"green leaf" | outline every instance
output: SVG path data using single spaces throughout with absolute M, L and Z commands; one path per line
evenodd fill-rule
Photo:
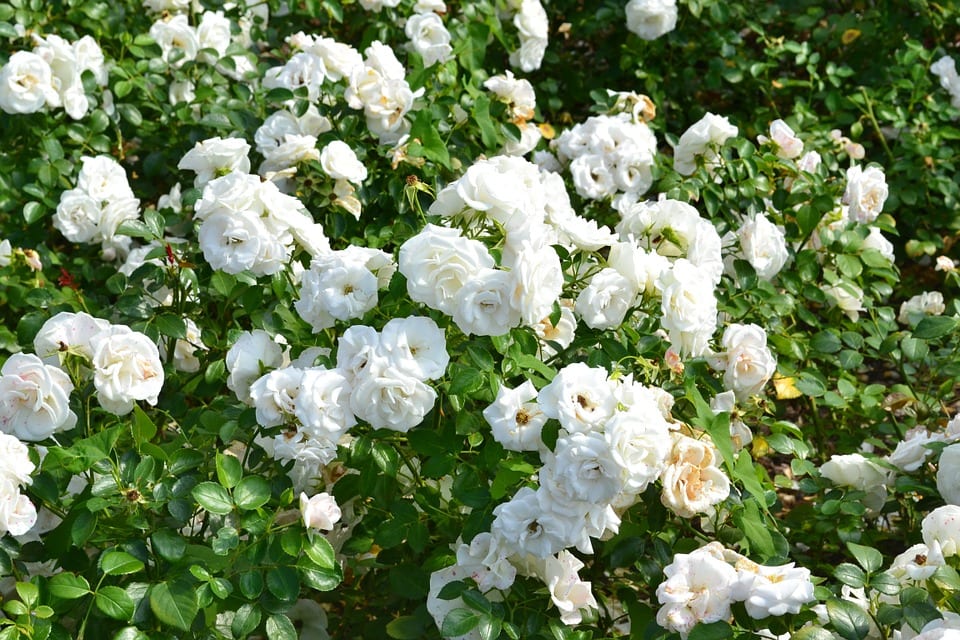
M 165 529 L 160 529 L 151 536 L 152 548 L 160 557 L 169 562 L 177 562 L 183 558 L 185 553 L 187 544 L 185 539 L 181 536 L 172 531 Z
M 207 481 L 198 484 L 191 493 L 201 507 L 214 514 L 223 515 L 229 514 L 233 509 L 233 503 L 226 489 L 222 486 L 216 483 Z
M 333 570 L 321 569 L 316 568 L 315 565 L 308 565 L 303 559 L 297 566 L 304 585 L 315 590 L 326 592 L 335 589 L 343 580 L 342 572 L 339 566 L 335 567 Z
M 477 627 L 483 614 L 476 611 L 465 608 L 457 608 L 450 611 L 444 619 L 441 628 L 441 635 L 445 637 L 459 636 L 468 633 Z
M 259 607 L 255 604 L 248 603 L 241 606 L 236 613 L 231 624 L 231 630 L 234 636 L 241 638 L 245 637 L 251 633 L 259 626 L 261 619 L 261 615 Z
M 134 405 L 133 414 L 133 435 L 138 444 L 148 442 L 153 439 L 157 432 L 157 428 L 150 418 L 138 405 Z
M 116 104 L 116 109 L 124 120 L 137 127 L 143 124 L 143 118 L 139 110 L 134 104 L 127 103 Z
M 270 484 L 260 476 L 249 476 L 242 479 L 236 487 L 234 491 L 234 499 L 238 507 L 242 510 L 254 510 L 264 505 L 270 500 L 271 494 Z
M 178 581 L 156 583 L 150 588 L 149 597 L 149 603 L 151 611 L 160 622 L 184 631 L 189 631 L 193 621 L 199 610 L 194 590 L 186 583 Z
M 734 523 L 744 534 L 750 546 L 751 552 L 756 552 L 767 558 L 777 555 L 772 535 L 766 524 L 755 499 L 744 502 L 744 509 L 734 514 Z
M 438 163 L 446 168 L 450 169 L 450 158 L 446 145 L 432 121 L 429 109 L 421 109 L 417 114 L 410 131 L 410 139 L 409 150 L 411 154 L 419 155 Z
M 854 603 L 848 601 L 831 598 L 826 603 L 828 618 L 838 634 L 846 640 L 862 640 L 869 632 L 869 618 L 866 612 Z
M 52 595 L 58 598 L 69 600 L 81 598 L 90 593 L 90 586 L 85 578 L 66 572 L 54 575 L 50 580 L 49 585 L 49 590 Z
M 412 616 L 402 616 L 393 620 L 387 624 L 386 629 L 388 635 L 396 640 L 418 640 L 425 635 L 426 626 L 420 617 Z
M 334 549 L 328 540 L 324 536 L 318 535 L 314 535 L 306 544 L 304 549 L 310 560 L 320 567 L 326 569 L 332 569 L 337 566 Z
M 914 337 L 921 339 L 934 339 L 942 337 L 956 330 L 959 322 L 956 318 L 947 316 L 927 316 L 920 320 L 913 332 Z
M 182 317 L 172 314 L 161 314 L 155 318 L 157 329 L 162 335 L 178 339 L 186 339 L 186 322 Z
M 835 640 L 835 636 L 827 630 L 820 627 L 805 627 L 791 635 L 791 640 Z
M 95 598 L 95 602 L 98 609 L 107 616 L 118 620 L 127 621 L 132 617 L 135 609 L 135 604 L 125 590 L 117 586 L 106 586 L 100 588 L 97 592 Z
M 844 584 L 848 585 L 855 588 L 863 587 L 866 582 L 866 575 L 862 569 L 850 563 L 841 563 L 834 571 L 834 577 Z
M 847 547 L 860 565 L 866 572 L 871 573 L 880 569 L 883 565 L 883 555 L 876 549 L 851 542 L 847 542 Z
M 279 614 L 268 617 L 265 625 L 267 636 L 270 640 L 298 640 L 298 634 L 291 620 L 286 615 Z
M 300 582 L 296 570 L 286 566 L 282 566 L 271 568 L 266 575 L 266 583 L 268 591 L 278 599 L 284 601 L 292 601 L 296 599 L 300 591 Z
M 29 201 L 24 207 L 22 212 L 23 217 L 27 224 L 31 224 L 42 218 L 44 216 L 45 210 L 41 203 L 34 201 Z
M 241 463 L 235 456 L 218 452 L 216 455 L 216 467 L 218 482 L 225 488 L 230 489 L 236 486 L 240 481 L 242 477 L 243 471 Z
M 688 640 L 723 640 L 733 636 L 733 630 L 729 623 L 725 621 L 719 621 L 708 624 L 697 624 L 689 634 Z
M 145 634 L 137 628 L 133 626 L 128 626 L 117 632 L 112 638 L 112 640 L 150 640 L 149 636 Z
M 100 559 L 100 567 L 105 575 L 125 575 L 138 572 L 144 570 L 144 563 L 139 560 L 130 554 L 122 551 L 108 551 L 103 554 Z

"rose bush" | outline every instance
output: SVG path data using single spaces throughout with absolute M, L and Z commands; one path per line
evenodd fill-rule
M 0 109 L 4 110 L 0 178 L 0 640 L 20 638 L 594 638 L 860 640 L 951 637 L 960 610 L 958 477 L 956 228 L 957 9 L 928 3 L 765 4 L 714 1 L 363 0 L 71 2 L 54 10 L 34 0 L 0 1 Z

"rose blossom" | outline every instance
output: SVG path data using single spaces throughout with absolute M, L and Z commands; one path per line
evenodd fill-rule
M 47 104 L 56 105 L 60 100 L 53 83 L 53 72 L 49 63 L 37 54 L 24 51 L 19 51 L 12 54 L 7 62 L 0 70 L 0 109 L 9 114 L 21 114 L 37 112 Z
M 960 443 L 955 443 L 944 448 L 940 455 L 936 477 L 937 488 L 946 503 L 952 505 L 960 505 Z
M 308 497 L 306 493 L 301 492 L 299 498 L 303 523 L 306 528 L 329 531 L 333 529 L 335 523 L 341 519 L 341 510 L 333 496 L 325 492 Z
M 868 223 L 874 221 L 881 212 L 888 195 L 888 189 L 883 170 L 873 166 L 863 170 L 858 164 L 848 169 L 846 175 L 847 183 L 842 202 L 849 206 L 849 216 L 851 220 L 862 223 Z
M 708 439 L 696 439 L 677 433 L 673 434 L 674 444 L 669 464 L 661 476 L 662 485 L 661 502 L 672 511 L 681 517 L 690 518 L 727 498 L 730 491 L 730 480 L 717 465 L 717 451 Z
M 262 375 L 262 369 L 273 369 L 281 366 L 283 362 L 283 351 L 280 345 L 266 332 L 261 329 L 242 333 L 230 348 L 225 357 L 225 364 L 228 372 L 227 387 L 236 394 L 240 401 L 252 406 L 252 400 L 250 396 L 250 385 Z
M 550 593 L 553 602 L 561 612 L 561 620 L 564 624 L 572 626 L 579 624 L 582 620 L 581 609 L 598 609 L 598 604 L 591 590 L 591 583 L 582 581 L 578 574 L 579 569 L 584 568 L 584 563 L 568 551 L 563 550 L 555 557 L 548 557 L 545 562 L 544 580 Z
M 630 0 L 626 6 L 626 23 L 629 30 L 645 40 L 653 40 L 675 29 L 678 15 L 676 0 Z
M 359 185 L 367 176 L 367 169 L 358 159 L 354 151 L 344 142 L 336 140 L 326 145 L 320 153 L 320 162 L 323 169 L 328 175 L 336 180 L 345 180 Z
M 495 401 L 483 410 L 483 416 L 491 427 L 493 438 L 506 449 L 516 451 L 537 451 L 543 444 L 540 435 L 547 418 L 536 401 L 537 391 L 531 381 L 527 380 L 517 388 L 511 389 L 504 385 L 499 388 Z
M 936 509 L 925 517 L 921 524 L 921 532 L 924 543 L 929 547 L 939 544 L 943 557 L 948 558 L 960 554 L 960 506 L 949 504 Z
M 728 389 L 734 391 L 738 399 L 742 400 L 759 393 L 772 376 L 776 369 L 776 360 L 767 345 L 767 335 L 763 328 L 754 324 L 731 324 L 726 328 L 722 340 L 722 345 L 725 350 L 725 359 L 713 362 L 714 366 L 724 372 L 724 386 Z
M 0 370 L 0 432 L 10 434 L 22 440 L 33 441 L 43 440 L 58 432 L 72 429 L 76 424 L 78 416 L 69 408 L 69 397 L 74 388 L 69 376 L 57 367 L 45 364 L 38 356 L 31 354 L 14 354 L 9 357 Z
M 94 336 L 91 341 L 94 381 L 101 407 L 117 415 L 124 415 L 132 411 L 135 401 L 144 400 L 155 406 L 164 381 L 164 373 L 157 346 L 146 336 L 123 325 L 114 325 L 109 329 Z
M 787 159 L 792 159 L 801 155 L 803 151 L 803 143 L 788 124 L 780 118 L 772 122 L 770 126 L 770 139 L 762 135 L 758 136 L 758 143 L 763 144 L 771 142 L 777 147 L 776 156 Z
M 541 390 L 538 396 L 538 403 L 546 416 L 558 419 L 561 425 L 569 432 L 586 432 L 600 427 L 613 416 L 616 409 L 616 400 L 605 368 L 591 367 L 583 363 L 574 363 L 561 369 L 550 383 Z

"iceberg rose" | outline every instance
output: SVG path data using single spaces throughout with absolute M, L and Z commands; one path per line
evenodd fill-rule
M 53 72 L 49 63 L 37 54 L 31 52 L 19 51 L 12 54 L 7 62 L 0 70 L 0 109 L 9 114 L 18 114 L 35 113 L 48 104 L 55 105 L 60 101 L 53 83 Z
M 309 497 L 301 491 L 299 499 L 300 509 L 304 526 L 309 529 L 323 530 L 327 531 L 332 530 L 336 522 L 340 520 L 342 513 L 333 496 L 325 492 Z
M 14 354 L 7 359 L 0 371 L 0 432 L 13 435 L 21 440 L 34 441 L 44 440 L 57 432 L 71 429 L 76 425 L 77 416 L 69 407 L 69 397 L 74 388 L 69 376 L 57 367 L 45 364 L 38 356 L 31 354 Z
M 924 543 L 930 548 L 938 544 L 945 559 L 960 553 L 960 506 L 950 504 L 938 508 L 926 516 L 921 523 L 921 532 Z
M 91 341 L 94 381 L 101 407 L 117 415 L 124 415 L 132 411 L 136 400 L 144 400 L 155 406 L 164 381 L 164 373 L 156 344 L 143 334 L 122 325 L 113 325 L 110 329 L 94 336 Z
M 626 23 L 629 30 L 645 40 L 653 40 L 674 30 L 676 26 L 678 15 L 676 0 L 630 0 L 626 6 Z

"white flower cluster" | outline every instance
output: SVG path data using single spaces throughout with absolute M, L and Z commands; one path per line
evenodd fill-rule
M 661 325 L 668 333 L 671 344 L 682 356 L 699 356 L 708 353 L 710 340 L 717 326 L 717 304 L 715 289 L 723 274 L 723 261 L 720 236 L 711 223 L 705 219 L 690 205 L 676 200 L 662 199 L 658 201 L 642 202 L 624 195 L 614 202 L 622 216 L 616 228 L 621 238 L 611 251 L 609 264 L 628 280 L 635 295 L 661 296 Z
M 622 192 L 638 196 L 647 192 L 652 185 L 654 158 L 657 147 L 656 137 L 644 121 L 633 118 L 629 113 L 594 116 L 562 133 L 553 144 L 562 163 L 568 164 L 578 194 L 585 198 L 600 200 Z
M 731 604 L 743 601 L 748 615 L 755 619 L 799 613 L 803 605 L 814 600 L 814 587 L 809 569 L 795 567 L 793 563 L 779 566 L 759 565 L 736 552 L 725 548 L 718 542 L 712 542 L 688 554 L 677 554 L 672 563 L 663 569 L 667 579 L 656 590 L 661 607 L 656 618 L 659 625 L 686 638 L 698 623 L 711 623 L 732 618 Z
M 92 377 L 100 405 L 106 410 L 117 415 L 125 415 L 132 411 L 136 402 L 143 400 L 155 406 L 164 381 L 164 373 L 157 346 L 147 336 L 124 325 L 117 325 L 84 313 L 61 312 L 44 323 L 34 340 L 35 353 L 47 362 L 59 366 L 67 355 L 80 356 L 82 363 L 81 370 L 85 377 Z
M 900 323 L 908 325 L 915 326 L 923 317 L 937 315 L 942 315 L 946 309 L 942 293 L 935 291 L 929 291 L 916 295 L 901 304 L 897 318 Z
M 735 393 L 737 399 L 742 400 L 759 393 L 770 379 L 776 370 L 776 359 L 768 347 L 766 331 L 758 325 L 733 323 L 727 326 L 721 340 L 723 351 L 710 358 L 710 364 L 716 369 L 724 372 L 723 380 L 725 388 Z
M 408 18 L 404 27 L 406 36 L 410 41 L 408 46 L 410 50 L 414 51 L 422 57 L 424 66 L 429 67 L 438 63 L 443 63 L 450 59 L 453 51 L 451 44 L 451 35 L 445 26 L 440 15 L 429 9 L 423 9 L 416 12 Z
M 504 74 L 492 76 L 484 82 L 484 86 L 497 96 L 499 100 L 507 104 L 510 121 L 520 129 L 521 136 L 519 141 L 507 140 L 502 151 L 503 155 L 523 156 L 535 148 L 542 136 L 540 129 L 531 121 L 534 117 L 536 106 L 536 96 L 532 85 L 528 80 L 515 78 L 511 70 L 507 70 Z
M 21 492 L 21 488 L 32 483 L 31 473 L 35 470 L 35 466 L 29 457 L 29 450 L 17 437 L 0 432 L 0 537 L 8 533 L 14 536 L 25 535 L 37 523 L 37 513 L 35 505 Z M 4 391 L 0 389 L 0 408 L 4 395 Z
M 466 334 L 501 335 L 522 323 L 530 327 L 548 316 L 563 287 L 563 274 L 558 256 L 551 245 L 559 240 L 557 226 L 549 223 L 552 208 L 554 218 L 575 217 L 570 208 L 560 215 L 562 182 L 556 174 L 541 174 L 536 166 L 520 158 L 499 156 L 473 164 L 460 179 L 440 191 L 430 210 L 431 214 L 462 220 L 472 228 L 501 229 L 506 239 L 499 269 L 484 243 L 464 237 L 458 229 L 429 225 L 401 246 L 398 261 L 412 299 L 452 316 L 458 327 Z M 546 181 L 556 178 L 556 202 L 548 203 Z
M 301 275 L 299 298 L 295 304 L 295 308 L 301 317 L 311 325 L 315 333 L 334 326 L 337 320 L 343 321 L 360 318 L 378 304 L 378 290 L 386 288 L 396 268 L 391 255 L 379 250 L 353 245 L 344 250 L 321 254 L 313 259 L 310 269 Z
M 449 361 L 444 333 L 429 317 L 413 316 L 389 320 L 379 333 L 369 326 L 355 325 L 345 331 L 338 342 L 337 366 L 332 369 L 314 365 L 316 350 L 309 349 L 294 362 L 286 363 L 282 348 L 265 331 L 243 333 L 227 353 L 228 385 L 242 402 L 255 407 L 258 424 L 265 428 L 284 427 L 284 431 L 274 436 L 257 436 L 257 442 L 276 459 L 295 462 L 290 474 L 298 488 L 308 487 L 320 472 L 320 468 L 334 459 L 338 442 L 361 419 L 375 428 L 405 432 L 420 424 L 435 404 L 436 392 L 426 382 L 442 377 Z
M 528 73 L 539 69 L 548 44 L 549 20 L 540 0 L 507 0 L 508 10 L 513 12 L 513 24 L 517 28 L 520 41 L 520 48 L 510 54 L 509 63 L 513 67 Z
M 960 75 L 958 75 L 954 59 L 949 56 L 943 56 L 931 65 L 930 71 L 939 78 L 940 86 L 949 93 L 951 100 L 951 104 L 956 108 L 960 109 Z
M 747 215 L 738 229 L 729 231 L 722 239 L 724 247 L 735 247 L 735 250 L 728 252 L 724 259 L 724 272 L 729 275 L 735 275 L 734 260 L 739 259 L 746 260 L 753 268 L 757 276 L 764 280 L 772 280 L 788 262 L 790 257 L 783 228 L 775 224 L 763 213 Z
M 344 95 L 350 108 L 364 110 L 368 128 L 371 133 L 378 136 L 381 144 L 396 143 L 409 132 L 410 124 L 405 115 L 412 110 L 415 98 L 422 94 L 422 90 L 414 92 L 406 81 L 404 68 L 388 45 L 375 41 L 364 52 L 363 64 L 355 66 L 351 69 L 348 86 Z
M 316 107 L 311 104 L 306 112 L 300 117 L 285 109 L 277 111 L 270 115 L 256 131 L 254 137 L 257 151 L 264 157 L 264 162 L 260 165 L 258 173 L 268 179 L 271 174 L 286 171 L 302 162 L 310 160 L 319 161 L 320 155 L 316 148 L 318 136 L 330 130 L 332 126 L 328 118 L 320 115 Z
M 267 4 L 263 3 L 240 18 L 235 35 L 232 21 L 224 15 L 223 11 L 204 11 L 199 14 L 199 24 L 192 26 L 186 12 L 189 6 L 181 7 L 181 0 L 146 0 L 150 5 L 169 4 L 174 6 L 154 10 L 163 12 L 162 16 L 154 22 L 148 33 L 160 46 L 162 59 L 172 66 L 179 67 L 190 61 L 197 61 L 215 66 L 218 71 L 236 80 L 242 80 L 249 74 L 256 72 L 256 68 L 247 56 L 240 54 L 227 55 L 228 48 L 234 43 L 247 47 L 251 45 L 250 28 L 254 19 L 266 20 Z M 169 94 L 171 103 L 193 102 L 195 86 L 190 79 L 181 83 L 171 83 Z
M 81 157 L 81 167 L 75 188 L 62 192 L 53 220 L 54 225 L 70 242 L 100 243 L 105 257 L 113 258 L 118 252 L 124 254 L 129 248 L 131 240 L 128 236 L 118 235 L 117 230 L 123 222 L 137 218 L 139 214 L 139 201 L 133 193 L 124 170 L 113 158 L 107 156 Z
M 629 0 L 625 8 L 627 29 L 645 40 L 653 40 L 674 30 L 676 26 L 678 15 L 676 0 Z
M 290 262 L 295 247 L 299 245 L 312 255 L 318 255 L 329 250 L 329 243 L 320 224 L 313 221 L 297 198 L 282 193 L 274 182 L 263 182 L 258 176 L 235 171 L 213 179 L 204 185 L 201 198 L 195 205 L 194 217 L 201 222 L 197 232 L 200 246 L 206 260 L 214 268 L 234 275 L 247 270 L 258 276 L 276 274 Z M 223 160 L 215 154 L 211 154 L 212 160 Z
M 32 52 L 20 51 L 13 53 L 6 64 L 0 69 L 0 109 L 9 114 L 25 114 L 38 112 L 45 107 L 56 108 L 62 107 L 71 118 L 78 120 L 85 116 L 90 106 L 90 100 L 83 90 L 82 73 L 90 71 L 100 87 L 107 86 L 107 70 L 102 52 L 97 42 L 91 36 L 85 36 L 72 43 L 55 34 L 44 37 L 34 35 L 35 46 Z
M 711 170 L 718 165 L 719 159 L 718 149 L 729 139 L 738 135 L 738 128 L 730 123 L 726 117 L 716 115 L 708 112 L 681 135 L 674 150 L 674 170 L 683 175 L 690 175 L 696 170 L 698 158 L 702 158 L 707 169 Z

